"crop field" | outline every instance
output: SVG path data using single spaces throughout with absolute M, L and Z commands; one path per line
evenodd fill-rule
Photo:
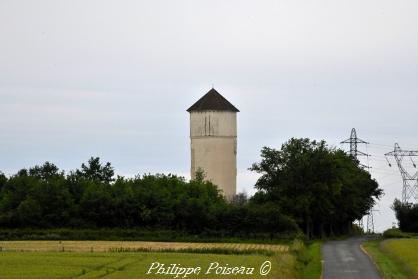
M 0 245 L 0 278 L 26 278 L 30 279 L 41 278 L 166 278 L 286 278 L 295 278 L 295 259 L 286 246 L 280 245 L 253 244 L 185 243 L 95 241 L 2 241 Z M 231 254 L 220 254 L 192 252 L 193 253 L 174 252 L 182 249 L 198 249 L 221 249 L 221 251 L 232 251 Z M 234 267 L 240 272 L 251 273 L 226 276 L 220 273 L 231 272 Z M 271 271 L 265 276 L 259 274 L 266 270 L 267 261 L 271 263 Z M 246 251 L 246 254 L 235 254 L 236 251 Z M 257 253 L 262 250 L 271 252 L 266 254 Z M 164 271 L 170 274 L 157 274 Z M 160 252 L 163 250 L 170 250 L 170 252 Z M 141 251 L 145 248 L 149 251 Z M 167 269 L 171 266 L 171 270 Z
M 262 250 L 274 252 L 288 252 L 288 245 L 262 244 L 234 243 L 198 243 L 176 242 L 158 242 L 136 241 L 0 241 L 0 250 L 5 251 L 23 251 L 66 252 L 111 252 L 116 250 L 129 251 L 162 251 L 171 250 L 176 251 L 180 250 L 201 249 L 201 250 L 208 249 L 223 249 L 233 251 L 260 251 Z
M 397 260 L 398 260 L 404 264 L 407 272 L 413 275 L 413 278 L 418 278 L 418 239 L 394 239 L 392 240 L 387 240 L 381 243 L 382 250 L 387 252 Z
M 410 278 L 414 279 L 418 278 L 418 241 L 417 237 L 412 239 L 392 239 L 381 241 L 371 241 L 367 242 L 363 245 L 371 256 L 379 268 L 380 272 L 383 274 L 384 278 L 397 279 L 406 279 Z

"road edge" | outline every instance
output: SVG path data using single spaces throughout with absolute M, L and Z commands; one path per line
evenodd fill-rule
M 371 261 L 375 267 L 379 274 L 383 279 L 385 278 L 382 272 L 377 264 L 374 260 L 373 258 L 367 251 L 363 246 L 363 244 L 360 244 L 359 246 L 362 252 L 366 254 L 367 256 Z

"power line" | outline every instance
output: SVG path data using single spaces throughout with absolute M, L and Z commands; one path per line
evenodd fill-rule
M 369 142 L 368 144 L 375 147 L 372 148 L 388 149 L 386 147 L 394 148 L 393 147 L 393 145 L 383 144 Z M 408 149 L 414 149 L 411 147 L 405 147 Z

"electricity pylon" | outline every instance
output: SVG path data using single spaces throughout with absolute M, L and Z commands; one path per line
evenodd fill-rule
M 394 151 L 389 152 L 385 154 L 387 160 L 390 167 L 393 166 L 389 163 L 388 156 L 392 156 L 395 158 L 403 180 L 402 199 L 403 204 L 413 200 L 418 201 L 418 170 L 412 175 L 405 169 L 402 163 L 405 157 L 409 157 L 414 167 L 416 168 L 415 163 L 412 158 L 418 156 L 418 151 L 402 150 L 396 142 L 394 146 Z
M 373 233 L 373 235 L 375 230 L 374 227 L 374 221 L 373 212 L 378 211 L 378 210 L 371 209 L 368 214 L 367 217 L 367 233 Z
M 356 132 L 355 128 L 352 128 L 350 138 L 345 140 L 340 143 L 343 144 L 349 143 L 350 145 L 350 156 L 357 161 L 358 161 L 358 156 L 370 156 L 370 155 L 365 153 L 358 150 L 357 146 L 359 143 L 368 145 L 369 143 L 365 141 L 358 138 Z M 362 164 L 358 164 L 364 168 L 371 168 L 368 166 L 366 166 Z
M 355 161 L 359 162 L 358 157 L 359 156 L 369 156 L 369 154 L 362 152 L 358 150 L 358 144 L 367 144 L 369 143 L 365 141 L 358 138 L 357 135 L 355 128 L 352 128 L 350 136 L 350 138 L 345 140 L 341 142 L 341 144 L 345 144 L 349 143 L 350 145 L 350 150 L 349 154 Z M 372 210 L 370 210 L 367 219 L 367 232 L 369 229 L 369 217 L 371 220 L 372 223 L 373 221 L 373 214 Z M 358 221 L 358 226 L 363 230 L 364 230 L 363 219 L 364 218 L 360 218 Z M 369 169 L 371 167 L 358 163 L 361 167 Z

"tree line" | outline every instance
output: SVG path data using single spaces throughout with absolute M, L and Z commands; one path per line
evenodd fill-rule
M 307 139 L 291 139 L 278 150 L 265 147 L 261 153 L 261 162 L 253 164 L 251 170 L 258 172 L 261 176 L 256 183 L 257 194 L 249 198 L 242 194 L 236 196 L 231 200 L 226 200 L 216 186 L 205 180 L 203 174 L 197 175 L 195 180 L 188 181 L 175 175 L 153 174 L 137 175 L 133 179 L 115 175 L 114 170 L 110 162 L 102 163 L 99 158 L 91 158 L 79 168 L 66 174 L 55 165 L 49 162 L 27 169 L 23 169 L 8 177 L 0 172 L 0 228 L 136 228 L 159 229 L 186 232 L 192 234 L 211 234 L 221 236 L 253 237 L 259 235 L 266 235 L 276 237 L 286 233 L 305 233 L 307 237 L 316 237 L 341 234 L 349 232 L 353 221 L 365 215 L 382 193 L 375 180 L 344 152 L 327 146 L 325 142 L 318 142 Z
M 227 202 L 217 187 L 208 181 L 204 181 L 202 175 L 198 175 L 196 180 L 187 181 L 183 178 L 175 175 L 149 174 L 128 178 L 120 176 L 114 177 L 114 170 L 110 163 L 102 164 L 99 158 L 91 158 L 86 164 L 82 164 L 81 168 L 66 174 L 53 164 L 49 162 L 28 169 L 22 169 L 8 179 L 4 174 L 0 175 L 0 227 L 13 228 L 31 227 L 36 228 L 54 228 L 59 227 L 82 228 L 139 228 L 137 227 L 182 231 L 194 234 L 205 232 L 211 232 L 229 235 L 248 235 L 262 233 L 294 232 L 298 229 L 294 221 L 279 213 L 273 218 L 265 218 L 275 212 L 268 204 L 255 207 L 247 201 L 246 197 L 241 196 L 234 202 Z

